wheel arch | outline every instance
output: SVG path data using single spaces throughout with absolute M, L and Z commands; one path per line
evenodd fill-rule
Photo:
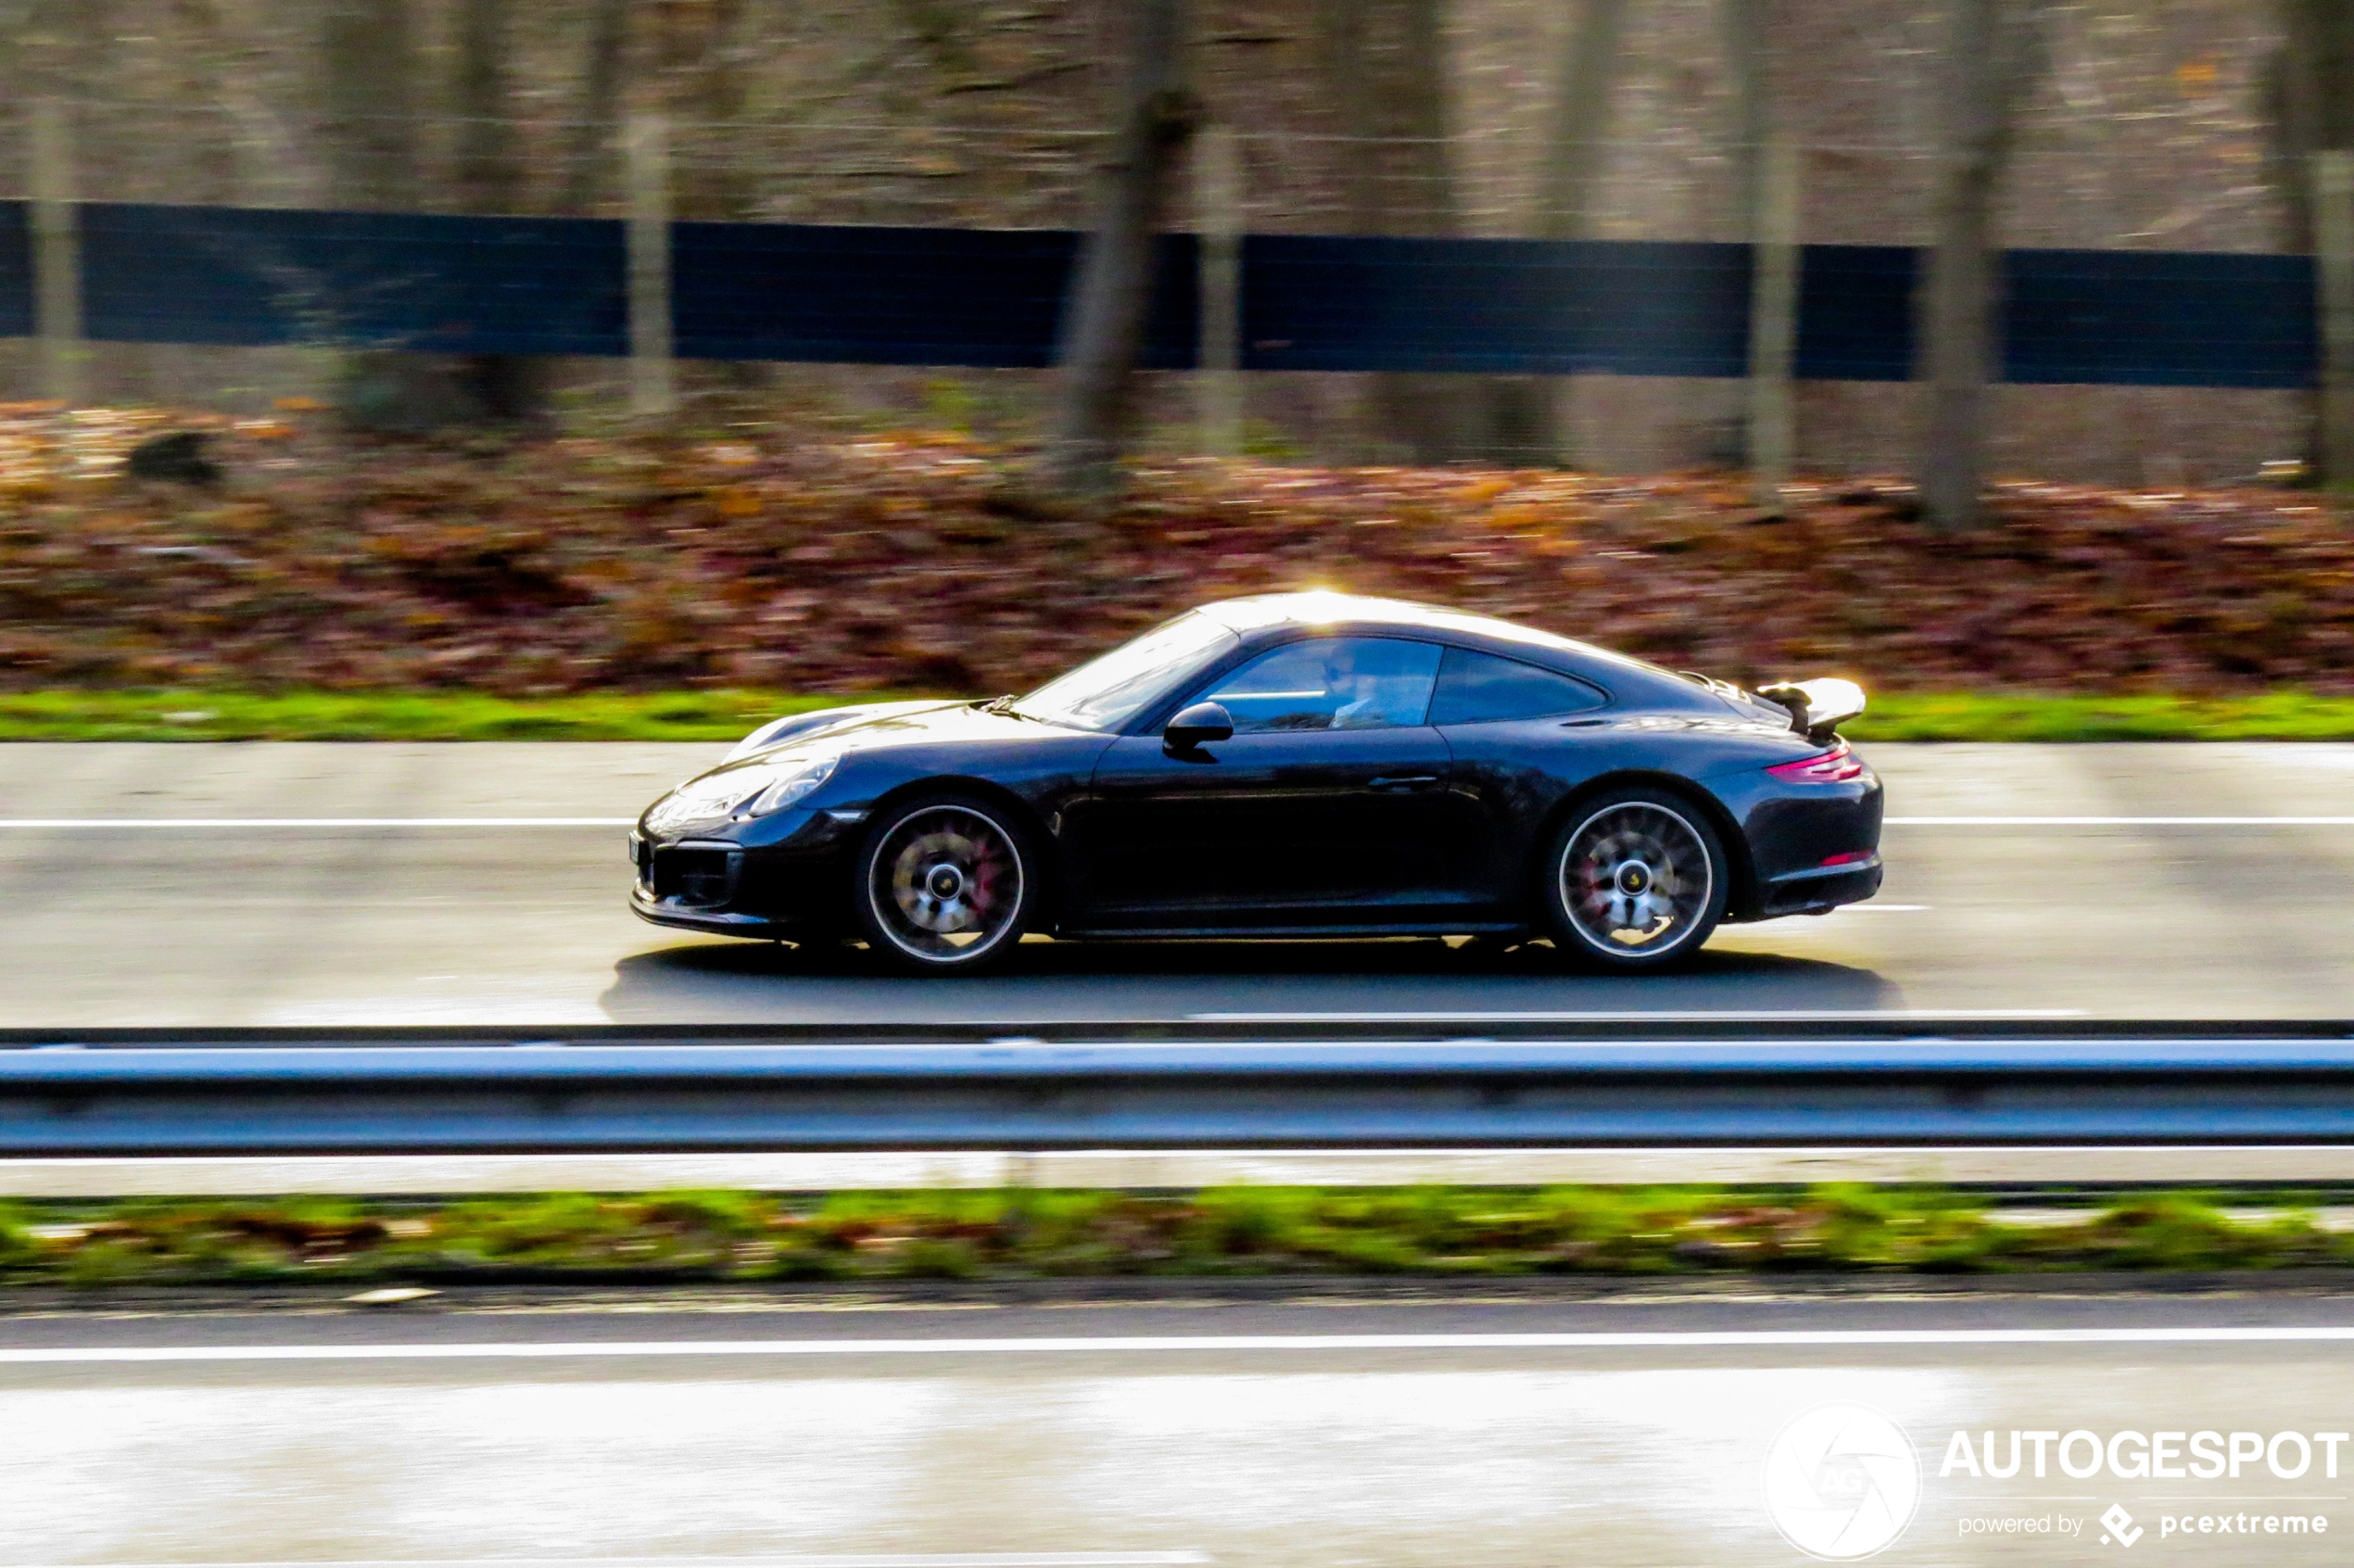
M 1536 835 L 1535 879 L 1528 891 L 1533 910 L 1541 911 L 1548 850 L 1557 833 L 1588 803 L 1619 790 L 1638 787 L 1657 789 L 1686 802 L 1708 819 L 1728 858 L 1728 919 L 1738 921 L 1753 917 L 1759 895 L 1757 875 L 1746 837 L 1729 809 L 1714 792 L 1682 776 L 1657 770 L 1623 768 L 1586 781 L 1562 798 L 1542 819 Z
M 895 786 L 875 799 L 868 808 L 869 833 L 892 813 L 910 802 L 935 796 L 966 796 L 988 803 L 1006 812 L 1031 849 L 1036 888 L 1031 916 L 1032 930 L 1050 927 L 1062 904 L 1062 873 L 1054 851 L 1055 840 L 1034 806 L 1017 792 L 994 781 L 968 775 L 925 776 Z M 864 895 L 854 889 L 854 897 Z

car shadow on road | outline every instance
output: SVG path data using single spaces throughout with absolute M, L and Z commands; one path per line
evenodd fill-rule
M 1213 1014 L 1763 1012 L 1885 1012 L 1906 1006 L 1901 988 L 1870 969 L 1820 960 L 1744 952 L 1708 952 L 1672 975 L 1618 976 L 1580 971 L 1548 945 L 1532 944 L 1500 952 L 1421 939 L 1390 941 L 1127 942 L 1026 942 L 999 970 L 975 977 L 910 978 L 862 948 L 685 941 L 620 960 L 601 1005 L 613 1019 L 630 1022 L 841 1021 L 948 1022 L 1192 1018 Z

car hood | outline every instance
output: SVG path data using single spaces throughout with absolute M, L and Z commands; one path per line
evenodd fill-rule
M 1092 736 L 1108 741 L 1108 736 L 990 711 L 973 702 L 893 703 L 866 710 L 861 716 L 843 715 L 842 721 L 792 733 L 760 750 L 732 756 L 716 766 L 686 780 L 653 803 L 640 818 L 643 829 L 666 835 L 720 827 L 731 821 L 735 806 L 763 787 L 764 780 L 815 757 L 852 755 L 922 745 L 976 743 L 997 746 Z
M 754 754 L 748 760 L 764 761 L 803 750 L 850 752 L 940 742 L 1038 740 L 1092 733 L 1059 725 L 993 712 L 974 702 L 896 703 L 863 711 L 859 715 L 806 734 L 789 737 L 778 746 Z

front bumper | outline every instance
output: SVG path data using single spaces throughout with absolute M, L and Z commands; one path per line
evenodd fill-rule
M 829 814 L 807 814 L 803 819 L 769 825 L 761 842 L 687 837 L 666 839 L 633 829 L 627 842 L 635 877 L 628 900 L 632 913 L 652 924 L 706 933 L 763 939 L 799 938 L 845 929 L 850 919 L 849 890 L 853 821 L 845 822 Z

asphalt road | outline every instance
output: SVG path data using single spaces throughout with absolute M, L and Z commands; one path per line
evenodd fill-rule
M 2354 1427 L 2354 1301 L 2328 1296 L 1664 1299 L 1656 1291 L 1598 1303 L 1468 1300 L 1029 1307 L 833 1299 L 789 1312 L 723 1297 L 688 1312 L 622 1301 L 564 1312 L 505 1306 L 424 1314 L 74 1312 L 0 1318 L 0 1474 L 8 1484 L 0 1564 L 761 1564 L 765 1568 L 1178 1568 L 1178 1564 L 1486 1568 L 1803 1562 L 1775 1527 L 1876 1523 L 1860 1493 L 1907 1503 L 1884 1563 L 2113 1562 L 2119 1556 L 2227 1564 L 2342 1562 L 2354 1520 L 2354 1449 L 2318 1439 Z M 2135 1477 L 2136 1443 L 2208 1432 L 2254 1444 L 2236 1476 Z M 2004 1463 L 2012 1432 L 2054 1434 L 2046 1475 L 1973 1476 L 1953 1461 L 1955 1436 Z M 1772 1458 L 1790 1422 L 1839 1404 L 1840 1441 L 1791 1473 Z
M 622 820 L 721 748 L 652 745 L 0 745 L 0 1024 L 25 1026 L 908 1019 L 1179 1018 L 1212 1014 L 1494 1013 L 1747 1012 L 2080 1014 L 2120 1018 L 2354 1017 L 2354 746 L 1868 747 L 1890 785 L 1889 880 L 1879 900 L 1837 915 L 1725 930 L 1687 974 L 1629 980 L 1569 974 L 1542 948 L 1484 960 L 1432 942 L 1135 945 L 1026 944 L 1010 974 L 953 982 L 898 980 L 855 952 L 817 955 L 662 931 L 627 915 Z

